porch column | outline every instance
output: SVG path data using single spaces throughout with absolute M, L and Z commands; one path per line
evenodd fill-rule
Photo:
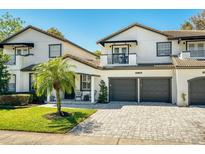
M 48 89 L 47 90 L 47 101 L 49 104 L 50 100 L 50 93 Z
M 140 103 L 140 78 L 137 78 L 137 83 L 138 87 L 137 85 L 137 90 L 138 94 L 137 92 L 138 99 L 138 103 Z
M 91 76 L 91 103 L 95 103 L 95 81 L 94 83 L 95 77 L 93 76 Z

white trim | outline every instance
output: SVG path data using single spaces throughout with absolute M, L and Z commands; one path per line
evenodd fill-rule
M 136 102 L 140 103 L 140 78 L 137 78 L 137 86 L 138 84 L 137 88 L 138 88 L 137 90 L 138 94 L 137 92 L 138 97 L 138 101 Z
M 95 103 L 95 80 L 94 76 L 91 76 L 91 103 Z

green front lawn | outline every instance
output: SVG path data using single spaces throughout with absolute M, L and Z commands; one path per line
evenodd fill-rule
M 88 109 L 73 109 L 63 108 L 62 111 L 72 113 L 72 115 L 68 117 L 61 117 L 55 118 L 51 120 L 45 118 L 45 115 L 51 113 L 56 112 L 56 108 L 40 107 L 28 107 L 30 108 L 9 109 L 10 108 L 4 109 L 0 109 L 0 129 L 5 130 L 11 130 L 28 131 L 39 132 L 60 133 L 65 133 L 67 132 L 79 123 L 90 116 L 91 115 L 96 112 L 96 110 Z

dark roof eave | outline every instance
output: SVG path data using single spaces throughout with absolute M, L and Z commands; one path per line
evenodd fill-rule
M 34 43 L 33 43 L 20 42 L 16 43 L 0 43 L 0 48 L 3 48 L 4 45 L 24 45 L 30 47 L 34 47 Z
M 34 64 L 30 65 L 21 69 L 20 71 L 25 72 L 29 72 L 34 71 L 34 67 L 38 65 L 39 64 Z
M 67 54 L 63 56 L 63 59 L 69 58 L 79 62 L 86 65 L 96 69 L 101 69 L 101 67 L 97 65 L 91 63 L 87 61 L 81 59 L 81 58 L 68 54 Z
M 172 40 L 192 40 L 205 39 L 205 36 L 187 36 L 185 37 L 170 37 L 167 39 Z
M 168 69 L 174 69 L 175 68 L 174 65 L 169 65 L 171 66 L 130 66 L 126 67 L 120 66 L 122 67 L 118 66 L 120 67 L 104 67 L 101 69 L 106 70 L 158 70 L 165 69 L 163 70 Z
M 138 42 L 137 40 L 120 40 L 118 41 L 103 41 L 99 43 L 103 46 L 107 43 L 136 43 L 137 46 Z
M 175 66 L 176 69 L 205 69 L 205 66 Z

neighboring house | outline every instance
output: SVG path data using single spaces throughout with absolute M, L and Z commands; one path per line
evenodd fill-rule
M 100 63 L 96 60 L 96 56 L 84 49 L 66 40 L 54 37 L 41 30 L 30 26 L 22 31 L 7 39 L 0 44 L 4 49 L 4 53 L 15 53 L 15 65 L 10 66 L 10 71 L 16 76 L 11 81 L 11 88 L 15 86 L 17 92 L 28 91 L 32 81 L 32 67 L 37 64 L 48 60 L 49 57 L 64 56 L 69 59 L 72 64 L 76 65 L 76 90 L 82 91 L 83 95 L 89 94 L 92 103 L 97 99 L 99 88 L 99 81 L 103 79 L 108 87 L 109 101 L 157 102 L 164 102 L 176 104 L 179 106 L 187 106 L 191 104 L 205 104 L 205 31 L 189 31 L 185 30 L 173 31 L 161 31 L 136 23 L 127 27 L 104 38 L 97 42 L 102 47 L 102 54 L 100 59 Z M 69 98 L 73 99 L 73 95 L 62 94 L 62 97 L 66 99 Z M 28 51 L 23 48 L 18 52 L 18 46 L 26 47 Z M 20 57 L 19 53 L 24 54 L 26 51 L 26 55 Z M 60 46 L 54 44 L 56 44 L 63 44 Z M 50 97 L 48 95 L 48 102 Z
M 82 94 L 85 95 L 90 94 L 91 87 L 90 86 L 91 78 L 96 76 L 96 66 L 92 63 L 96 63 L 97 56 L 91 52 L 75 44 L 68 40 L 57 37 L 46 32 L 38 28 L 32 26 L 28 26 L 19 32 L 11 36 L 0 43 L 0 47 L 3 48 L 3 52 L 9 55 L 11 59 L 8 64 L 9 66 L 9 70 L 11 74 L 11 79 L 9 85 L 9 92 L 33 92 L 33 67 L 40 63 L 48 61 L 50 59 L 61 56 L 71 57 L 69 61 L 79 67 L 75 69 L 76 74 L 75 79 L 76 77 L 76 90 L 82 91 Z M 74 90 L 72 94 L 62 94 L 62 98 L 69 99 L 74 99 Z M 85 66 L 84 62 L 88 63 Z M 78 61 L 80 57 L 81 61 Z

